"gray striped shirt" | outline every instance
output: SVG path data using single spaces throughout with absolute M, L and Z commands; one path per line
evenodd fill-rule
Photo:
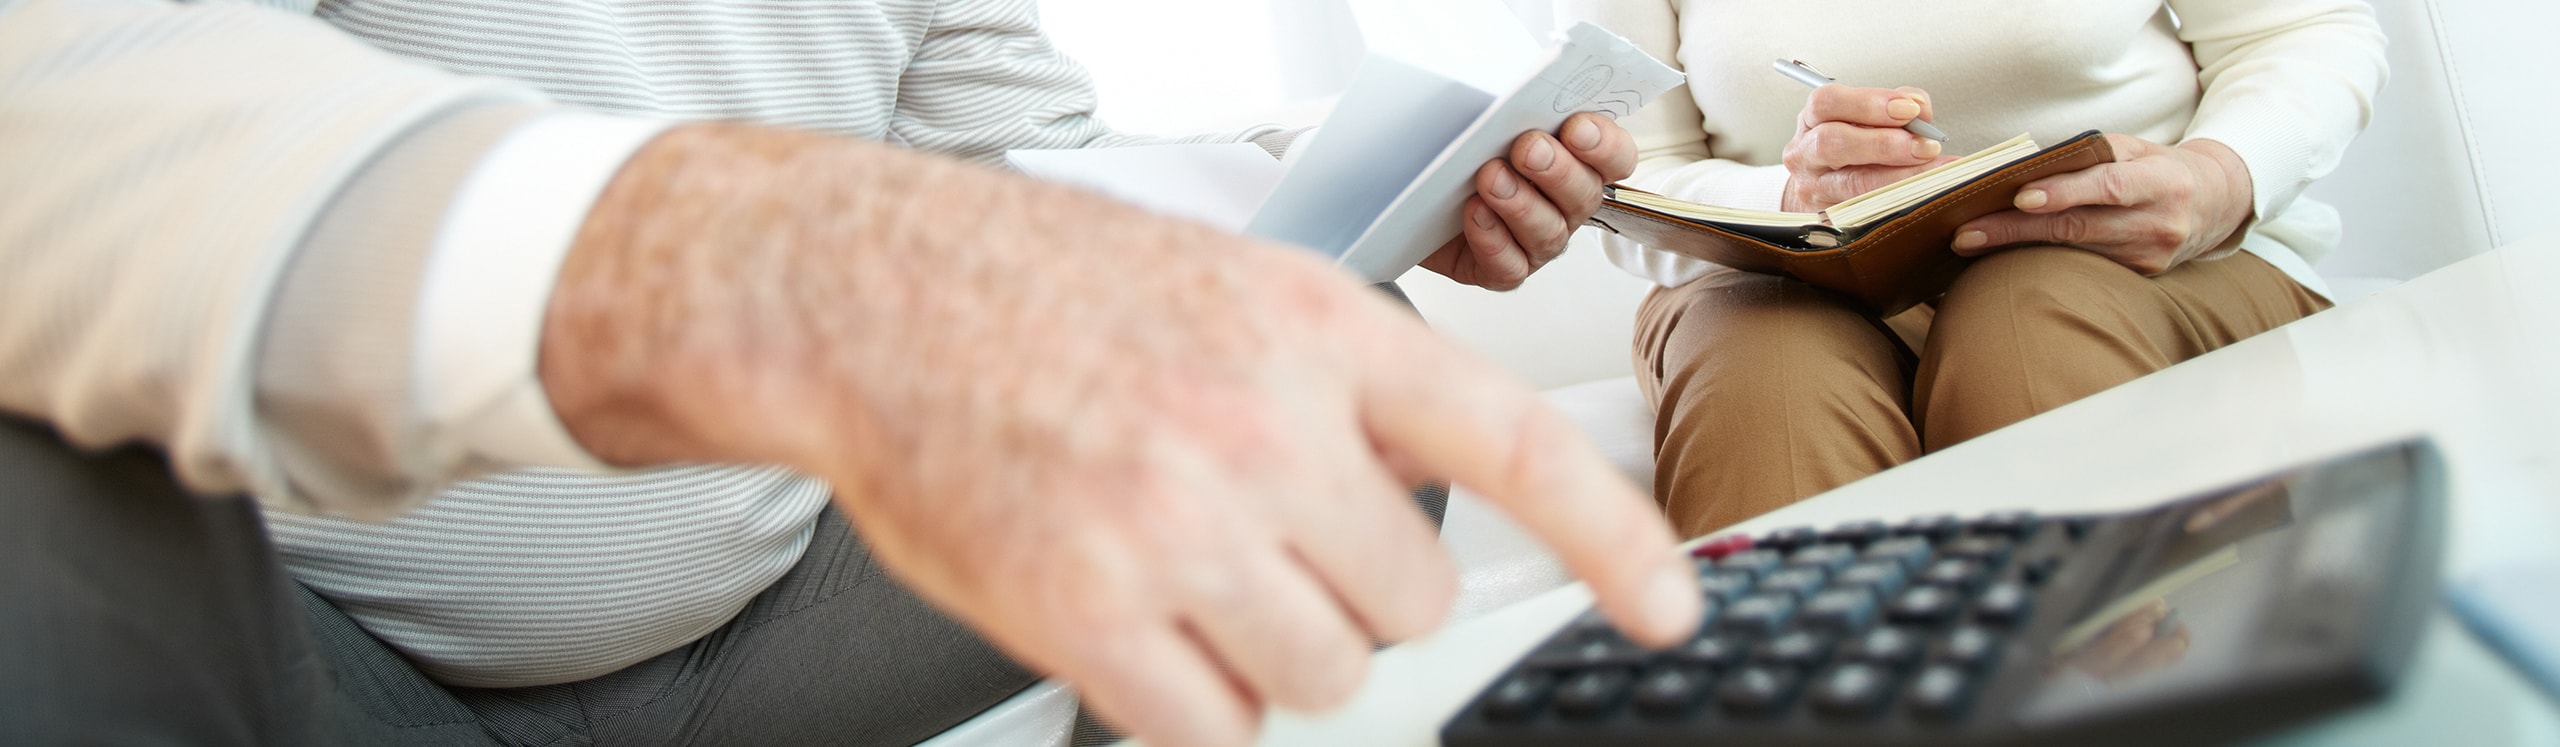
M 1086 147 L 1140 142 L 1095 122 L 1090 81 L 1039 34 L 1032 0 L 292 0 L 252 9 L 219 0 L 175 7 L 150 0 L 0 0 L 0 168 L 49 180 L 0 177 L 0 304 L 21 322 L 0 329 L 0 407 L 50 418 L 83 443 L 145 438 L 168 445 L 182 473 L 200 490 L 256 489 L 267 502 L 373 515 L 484 464 L 418 464 L 399 419 L 418 256 L 435 230 L 436 205 L 417 196 L 456 182 L 477 149 L 543 103 L 512 82 L 460 78 L 379 60 L 273 10 L 304 11 L 375 48 L 453 72 L 525 82 L 553 101 L 614 113 L 675 119 L 741 119 L 836 132 L 992 163 L 1008 148 Z M 273 531 L 290 570 L 443 683 L 484 687 L 527 686 L 591 678 L 684 644 L 721 626 L 799 557 L 829 490 L 816 480 L 773 468 L 695 466 L 606 475 L 522 469 L 453 484 L 401 519 L 377 524 L 270 510 Z M 103 88 L 112 82 L 171 99 L 157 109 Z M 131 65 L 127 78 L 98 80 L 100 59 Z M 1278 134 L 1268 128 L 1195 140 L 1234 140 Z M 351 358 L 381 362 L 374 368 L 326 365 Z

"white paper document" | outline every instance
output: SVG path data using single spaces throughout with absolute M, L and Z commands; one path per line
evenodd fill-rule
M 1250 143 L 1161 145 L 1087 149 L 1015 150 L 1006 153 L 1007 162 L 1024 173 L 1044 179 L 1077 185 L 1164 214 L 1201 221 L 1228 231 L 1240 232 L 1279 182 L 1285 169 L 1261 147 Z
M 1497 0 L 1420 0 L 1358 12 L 1371 49 L 1333 113 L 1318 130 L 1293 144 L 1286 169 L 1254 146 L 1153 146 L 1067 151 L 1012 151 L 1008 161 L 1034 176 L 1081 185 L 1142 206 L 1314 250 L 1370 282 L 1393 281 L 1460 233 L 1460 211 L 1481 165 L 1506 155 L 1513 140 L 1532 129 L 1555 133 L 1572 114 L 1589 111 L 1622 118 L 1681 82 L 1682 76 L 1617 36 L 1586 22 L 1561 32 L 1557 47 L 1542 54 Z
M 1506 155 L 1512 140 L 1531 129 L 1554 133 L 1572 113 L 1599 112 L 1614 118 L 1627 115 L 1681 82 L 1682 76 L 1615 35 L 1586 22 L 1570 28 L 1545 62 L 1520 65 L 1528 71 L 1509 92 L 1490 91 L 1375 49 L 1356 74 L 1351 89 L 1303 154 L 1245 230 L 1250 234 L 1301 245 L 1336 258 L 1338 264 L 1374 283 L 1396 279 L 1460 232 L 1460 208 L 1473 189 L 1472 176 L 1486 162 Z

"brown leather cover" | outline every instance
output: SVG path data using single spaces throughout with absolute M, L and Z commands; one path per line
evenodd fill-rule
M 2010 208 L 2017 189 L 2030 182 L 2115 160 L 2102 134 L 2092 130 L 1981 177 L 1878 223 L 1852 241 L 1830 248 L 1792 248 L 1707 223 L 1684 219 L 1618 201 L 1612 193 L 1591 223 L 1645 245 L 1733 268 L 1786 275 L 1849 296 L 1880 316 L 1890 316 L 1940 295 L 1969 261 L 1949 249 L 1956 229 L 1978 217 Z

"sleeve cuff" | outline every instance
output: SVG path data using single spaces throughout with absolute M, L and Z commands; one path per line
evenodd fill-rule
M 553 284 L 591 206 L 631 154 L 668 126 L 668 122 L 578 113 L 552 113 L 524 123 L 503 137 L 465 180 L 430 251 L 421 292 L 416 340 L 417 398 L 432 461 L 443 464 L 473 463 L 601 469 L 605 466 L 579 445 L 556 416 L 541 385 L 537 368 L 541 333 Z
M 2301 115 L 2275 110 L 2255 111 L 2227 109 L 2210 115 L 2199 111 L 2195 124 L 2182 140 L 2212 139 L 2228 147 L 2243 160 L 2252 180 L 2253 215 L 2262 220 L 2277 216 L 2311 185 L 2315 168 L 2314 146 L 2308 132 L 2288 120 Z

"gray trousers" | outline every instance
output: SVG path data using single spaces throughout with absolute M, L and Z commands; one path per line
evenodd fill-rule
M 98 456 L 74 453 L 41 427 L 0 419 L 0 744 L 262 745 L 913 744 L 961 722 L 1030 685 L 1035 679 L 889 579 L 831 510 L 801 562 L 724 628 L 683 648 L 594 680 L 554 686 L 495 690 L 437 686 L 333 607 L 292 582 L 277 562 L 255 508 L 247 500 L 191 498 L 173 482 L 157 453 L 135 448 Z

